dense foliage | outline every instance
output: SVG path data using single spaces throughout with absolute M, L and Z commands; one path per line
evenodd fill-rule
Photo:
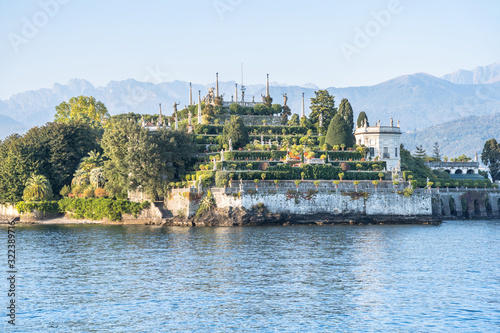
M 66 123 L 75 120 L 81 120 L 95 128 L 103 126 L 109 118 L 110 116 L 104 104 L 93 97 L 81 96 L 69 98 L 69 102 L 63 102 L 56 107 L 55 123 Z
M 23 136 L 13 135 L 0 142 L 0 191 L 0 202 L 16 202 L 21 200 L 26 182 L 33 174 L 44 175 L 52 186 L 52 193 L 59 193 L 62 187 L 70 183 L 74 173 L 82 158 L 90 151 L 94 150 L 101 151 L 99 141 L 102 134 L 101 130 L 95 129 L 81 121 L 73 121 L 66 123 L 48 123 L 42 127 L 35 127 L 31 129 Z
M 331 121 L 327 131 L 325 143 L 326 143 L 332 146 L 337 145 L 344 145 L 347 147 L 353 147 L 354 143 L 352 131 L 342 115 L 337 113 Z
M 134 190 L 138 189 L 154 197 L 165 195 L 166 189 L 166 183 L 172 179 L 181 177 L 184 173 L 194 151 L 194 147 L 191 142 L 191 137 L 184 132 L 161 129 L 152 133 L 145 129 L 134 121 L 120 120 L 113 123 L 105 131 L 102 142 L 105 155 L 108 159 L 104 165 L 104 170 L 107 180 L 106 189 L 111 195 L 123 198 L 127 197 L 128 190 Z
M 493 181 L 500 180 L 500 145 L 495 139 L 491 139 L 485 142 L 481 156 L 481 160 L 489 169 L 490 175 Z
M 315 97 L 311 98 L 311 103 L 310 107 L 311 111 L 309 115 L 309 119 L 311 123 L 317 126 L 319 125 L 319 118 L 321 114 L 323 118 L 323 125 L 320 130 L 324 133 L 326 132 L 331 121 L 333 117 L 337 111 L 335 105 L 334 96 L 330 95 L 327 90 L 319 90 L 315 92 Z

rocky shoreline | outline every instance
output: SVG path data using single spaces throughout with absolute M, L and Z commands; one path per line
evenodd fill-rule
M 129 219 L 122 221 L 114 222 L 106 219 L 97 221 L 89 220 L 77 220 L 64 217 L 54 217 L 25 221 L 16 217 L 16 223 L 23 224 L 44 224 L 48 225 L 83 224 L 135 225 L 179 226 L 186 227 L 217 227 L 250 226 L 309 225 L 402 225 L 410 224 L 431 225 L 438 225 L 442 223 L 441 219 L 431 216 L 404 216 L 386 215 L 370 216 L 355 214 L 345 214 L 341 215 L 325 214 L 324 213 L 303 215 L 282 213 L 273 213 L 264 207 L 249 210 L 237 208 L 216 208 L 206 212 L 198 217 L 195 216 L 190 218 L 182 217 L 165 218 L 160 221 L 145 219 Z M 0 224 L 6 224 L 10 219 L 0 219 Z
M 265 208 L 248 210 L 242 209 L 224 208 L 226 209 L 214 209 L 198 217 L 187 218 L 183 217 L 175 217 L 167 220 L 162 224 L 165 226 L 185 226 L 192 227 L 196 226 L 213 227 L 252 226 L 293 225 L 381 225 L 385 224 L 400 225 L 408 224 L 439 225 L 443 221 L 432 216 L 395 216 L 391 215 L 381 216 L 363 216 L 356 214 L 348 215 L 318 214 L 308 215 L 286 214 L 282 213 L 278 214 L 271 213 Z

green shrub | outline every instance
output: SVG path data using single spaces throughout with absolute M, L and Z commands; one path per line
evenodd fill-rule
M 27 202 L 21 201 L 17 203 L 16 203 L 15 207 L 18 212 L 21 213 L 33 212 L 35 210 L 40 211 L 46 213 L 60 213 L 58 203 L 57 201 L 49 201 L 31 202 Z
M 115 200 L 102 198 L 92 199 L 78 199 L 66 198 L 58 201 L 59 209 L 62 213 L 66 212 L 71 213 L 74 218 L 80 219 L 87 218 L 85 219 L 99 220 L 104 218 L 108 218 L 113 221 L 118 221 L 122 219 L 122 213 L 133 214 L 136 218 L 142 210 L 149 207 L 150 203 L 146 201 L 141 203 L 132 202 L 127 200 Z

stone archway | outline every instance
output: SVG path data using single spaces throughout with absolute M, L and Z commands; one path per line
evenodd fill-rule
M 460 169 L 456 169 L 454 173 L 457 174 L 461 174 L 464 172 Z
M 470 218 L 469 211 L 469 209 L 467 201 L 465 198 L 462 198 L 461 201 L 462 210 L 463 214 L 463 217 L 467 219 Z
M 466 173 L 469 174 L 474 174 L 474 170 L 473 169 L 469 169 L 469 171 L 468 169 Z
M 455 199 L 452 197 L 451 196 L 449 202 L 450 210 L 450 214 L 454 216 L 457 216 L 457 212 Z
M 485 203 L 486 212 L 489 217 L 493 215 L 493 209 L 490 201 L 489 198 L 486 198 Z
M 448 169 L 444 170 L 447 174 L 450 174 L 452 172 Z
M 473 203 L 474 210 L 474 214 L 476 217 L 481 215 L 480 204 L 478 199 L 475 199 Z

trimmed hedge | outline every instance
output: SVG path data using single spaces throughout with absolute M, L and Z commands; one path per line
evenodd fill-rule
M 334 162 L 337 158 L 339 161 L 344 160 L 350 160 L 348 159 L 359 160 L 365 157 L 364 156 L 363 154 L 355 151 L 328 151 L 327 154 L 328 154 L 328 158 L 330 162 Z M 320 151 L 318 152 L 322 154 L 326 152 Z
M 354 171 L 358 170 L 356 165 L 360 164 L 362 166 L 361 170 L 366 171 L 376 171 L 373 169 L 373 165 L 376 164 L 379 166 L 379 171 L 382 171 L 386 166 L 386 162 L 384 161 L 355 161 L 351 162 L 347 161 L 340 162 L 342 161 L 330 161 L 331 165 L 335 165 L 340 167 L 340 163 L 347 163 L 350 167 L 350 171 Z
M 61 213 L 60 209 L 59 208 L 58 201 L 52 201 L 30 202 L 26 202 L 23 201 L 16 203 L 15 207 L 18 212 L 21 213 L 32 212 L 35 210 L 40 211 L 46 213 Z
M 246 151 L 242 150 L 240 151 L 230 151 L 224 152 L 224 159 L 229 161 L 230 160 L 236 160 L 234 159 L 244 160 L 247 158 L 250 160 L 258 160 L 256 159 L 264 160 L 268 160 L 272 158 L 274 160 L 279 160 L 285 157 L 287 153 L 286 151 L 276 151 L 278 150 L 270 151 Z
M 144 209 L 149 207 L 150 203 L 147 201 L 140 203 L 133 202 L 126 200 L 115 200 L 102 198 L 94 199 L 80 199 L 64 198 L 58 202 L 60 211 L 72 213 L 72 217 L 79 219 L 86 218 L 94 220 L 99 220 L 104 218 L 108 218 L 113 221 L 121 221 L 123 213 L 132 214 L 136 217 Z

